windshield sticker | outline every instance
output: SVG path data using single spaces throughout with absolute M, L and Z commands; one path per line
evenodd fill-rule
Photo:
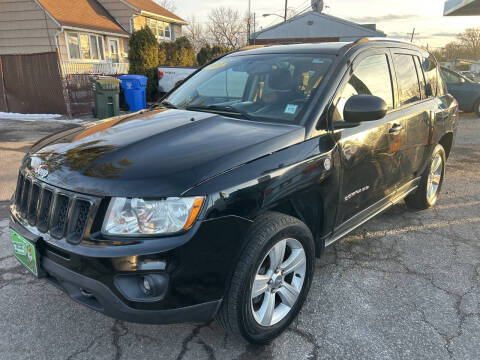
M 295 114 L 296 111 L 298 107 L 298 105 L 291 104 L 287 104 L 286 109 L 285 107 L 284 113 L 289 114 Z
M 317 64 L 323 64 L 324 62 L 324 60 L 320 58 L 314 58 L 312 62 L 312 63 Z
M 208 70 L 218 69 L 223 67 L 227 65 L 227 62 L 216 62 L 212 64 L 207 66 L 207 67 L 204 68 Z

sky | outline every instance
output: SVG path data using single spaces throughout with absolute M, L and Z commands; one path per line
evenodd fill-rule
M 455 39 L 456 34 L 463 32 L 465 28 L 480 26 L 480 16 L 458 17 L 443 17 L 444 0 L 335 0 L 325 0 L 326 7 L 324 13 L 360 23 L 376 23 L 378 29 L 384 31 L 389 37 L 408 38 L 414 27 L 416 32 L 415 41 L 431 48 L 438 48 Z M 248 6 L 248 0 L 176 0 L 176 13 L 188 21 L 193 15 L 201 22 L 206 22 L 208 18 L 208 13 L 211 9 L 221 6 L 232 7 L 246 13 Z M 282 21 L 280 17 L 273 16 L 263 17 L 262 14 L 269 13 L 275 13 L 283 16 L 284 0 L 251 0 L 252 12 L 256 12 L 257 28 L 263 28 Z M 309 8 L 311 0 L 288 0 L 288 7 L 298 12 Z

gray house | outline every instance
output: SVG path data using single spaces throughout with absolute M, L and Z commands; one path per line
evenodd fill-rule
M 312 42 L 322 42 L 353 41 L 365 37 L 385 37 L 386 34 L 377 30 L 375 24 L 362 25 L 333 16 L 314 11 L 310 11 L 294 17 L 286 21 L 267 28 L 252 34 L 250 38 L 250 44 L 264 45 L 265 44 L 282 44 Z

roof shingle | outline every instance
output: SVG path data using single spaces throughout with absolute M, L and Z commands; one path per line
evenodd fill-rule
M 130 4 L 137 9 L 145 11 L 162 16 L 176 20 L 187 23 L 187 22 L 170 11 L 164 8 L 158 4 L 151 0 L 124 0 Z
M 95 0 L 38 0 L 48 13 L 52 16 L 63 26 L 67 26 L 76 27 L 84 29 L 116 33 L 124 35 L 129 35 L 100 4 Z

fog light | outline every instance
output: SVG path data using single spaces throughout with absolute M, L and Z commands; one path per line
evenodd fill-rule
M 143 290 L 145 294 L 149 296 L 152 295 L 154 286 L 153 281 L 149 275 L 143 277 Z

